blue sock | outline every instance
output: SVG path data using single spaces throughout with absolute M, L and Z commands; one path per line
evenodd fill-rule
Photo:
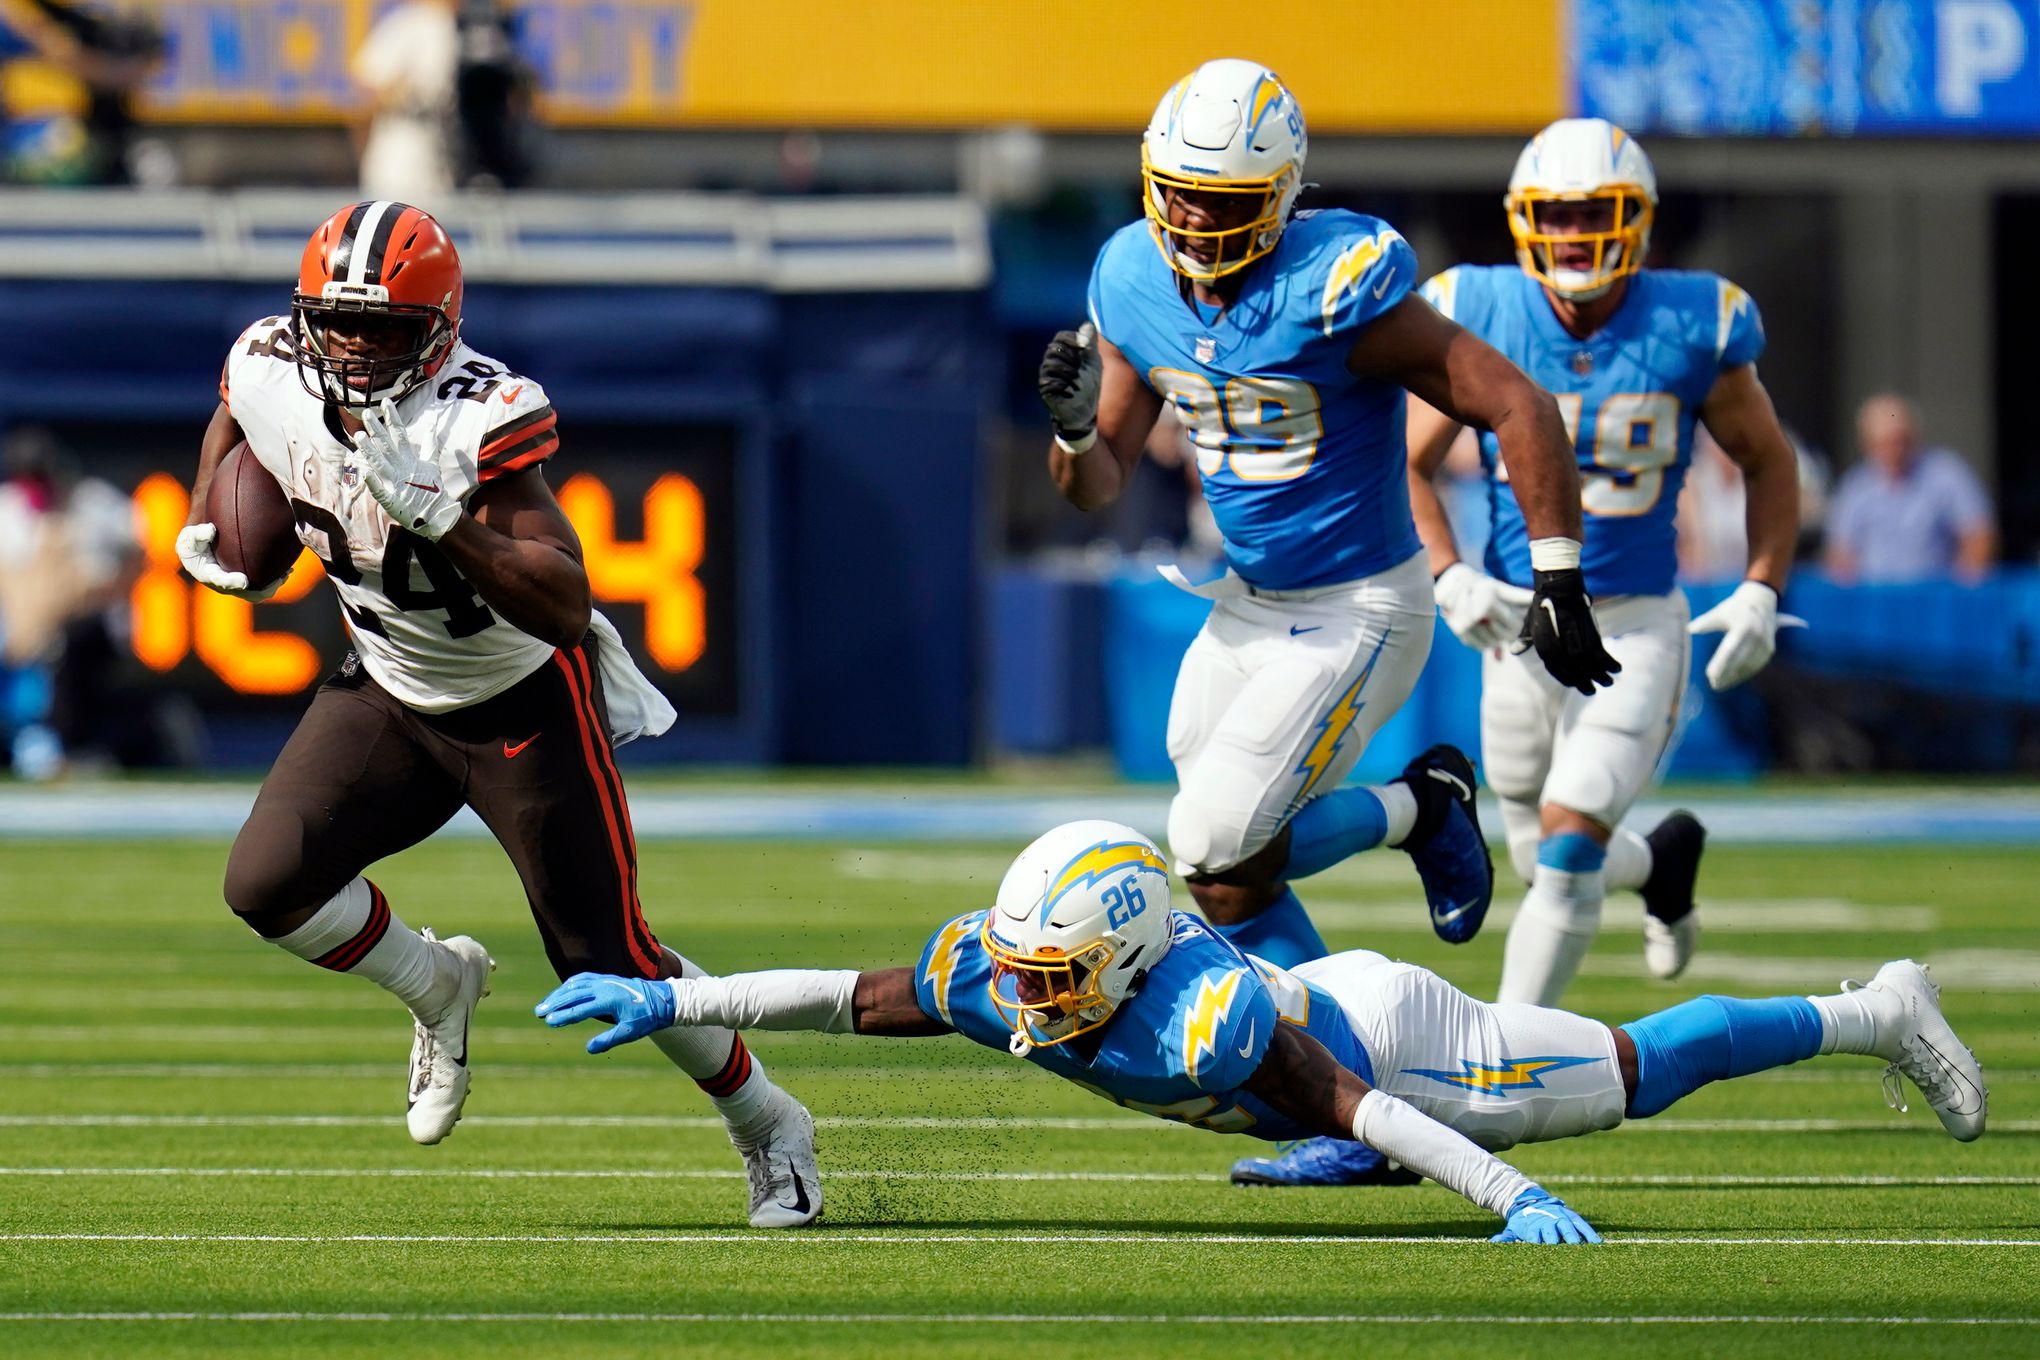
M 1293 891 L 1285 889 L 1284 893 L 1258 915 L 1236 925 L 1220 925 L 1213 927 L 1238 948 L 1285 969 L 1325 956 L 1329 951 Z
M 1603 869 L 1606 857 L 1606 849 L 1586 834 L 1575 832 L 1563 832 L 1545 837 L 1539 842 L 1537 860 L 1538 866 L 1570 873 L 1594 872 Z
M 1365 786 L 1340 789 L 1310 800 L 1290 820 L 1290 856 L 1282 874 L 1288 878 L 1309 877 L 1353 855 L 1380 845 L 1387 834 L 1388 815 L 1379 797 Z
M 1705 995 L 1620 1027 L 1636 1042 L 1638 1083 L 1626 1113 L 1633 1118 L 1653 1116 L 1709 1082 L 1755 1073 L 1810 1058 L 1818 1054 L 1823 1030 L 1819 1012 L 1809 1001 L 1797 997 L 1755 1000 Z

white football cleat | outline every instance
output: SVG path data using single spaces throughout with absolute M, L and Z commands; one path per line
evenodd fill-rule
M 749 1186 L 749 1222 L 754 1228 L 769 1229 L 800 1227 L 814 1222 L 822 1213 L 823 1197 L 815 1149 L 814 1122 L 809 1110 L 783 1091 L 777 1097 L 783 1102 L 779 1118 L 759 1142 L 751 1146 L 736 1144 L 744 1160 Z
M 1876 1054 L 1889 1060 L 1885 1084 L 1886 1102 L 1902 1111 L 1907 1106 L 1897 1080 L 1900 1073 L 1917 1088 L 1951 1136 L 1967 1143 L 1984 1133 L 1988 1097 L 1979 1062 L 1953 1031 L 1939 1007 L 1939 987 L 1930 980 L 1923 966 L 1909 959 L 1887 962 L 1867 985 L 1844 981 L 1843 990 L 1882 993 L 1896 1003 L 1877 1017 Z
M 1675 979 L 1685 970 L 1694 954 L 1699 934 L 1698 911 L 1689 911 L 1686 915 L 1669 924 L 1646 912 L 1643 919 L 1643 951 L 1647 968 L 1654 977 L 1665 980 Z
M 407 1122 L 411 1138 L 422 1145 L 436 1144 L 449 1134 L 460 1119 L 471 1079 L 468 1063 L 468 1042 L 473 1014 L 481 998 L 489 994 L 489 975 L 497 966 L 481 944 L 469 937 L 457 936 L 440 942 L 428 926 L 419 934 L 442 954 L 442 966 L 449 964 L 458 970 L 455 995 L 439 1013 L 429 1019 L 417 1015 L 409 1071 Z

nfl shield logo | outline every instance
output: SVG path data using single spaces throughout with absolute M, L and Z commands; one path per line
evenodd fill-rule
M 359 482 L 359 472 L 357 466 L 350 464 L 342 465 L 340 476 L 340 480 L 343 486 L 351 489 L 357 486 Z
M 1581 350 L 1576 352 L 1572 359 L 1572 367 L 1577 374 L 1585 376 L 1593 371 L 1595 360 L 1593 353 L 1588 350 Z
M 1200 337 L 1195 341 L 1194 352 L 1197 363 L 1210 363 L 1215 356 L 1215 339 L 1210 337 Z

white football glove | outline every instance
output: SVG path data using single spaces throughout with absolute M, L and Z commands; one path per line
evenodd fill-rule
M 372 496 L 398 526 L 436 542 L 463 516 L 461 501 L 444 491 L 441 467 L 414 443 L 398 416 L 393 401 L 384 399 L 379 408 L 365 408 L 361 415 L 364 428 L 355 440 L 363 481 Z
M 1481 651 L 1512 642 L 1520 632 L 1533 591 L 1507 584 L 1463 562 L 1455 562 L 1437 577 L 1434 588 L 1437 605 L 1449 628 L 1466 646 Z
M 1719 632 L 1726 634 L 1704 670 L 1711 688 L 1719 692 L 1739 685 L 1761 670 L 1774 655 L 1776 630 L 1787 627 L 1807 627 L 1804 619 L 1778 612 L 1778 595 L 1771 586 L 1747 579 L 1735 588 L 1723 601 L 1690 622 L 1687 631 L 1692 635 Z
M 226 570 L 218 561 L 214 547 L 217 537 L 217 526 L 209 522 L 182 527 L 176 538 L 175 549 L 186 571 L 198 582 L 217 592 L 253 602 L 261 602 L 275 594 L 288 578 L 289 574 L 264 587 L 250 587 L 246 573 Z

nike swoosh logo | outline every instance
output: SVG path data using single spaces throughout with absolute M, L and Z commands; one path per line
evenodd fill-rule
M 440 486 L 436 484 L 429 485 L 406 481 L 406 485 L 423 491 L 432 492 L 436 492 L 440 491 Z
M 798 1213 L 807 1213 L 810 1208 L 810 1201 L 803 1182 L 796 1171 L 792 1177 L 794 1188 L 794 1197 L 791 1203 L 781 1201 L 779 1205 Z
M 1932 1056 L 1952 1086 L 1965 1093 L 1963 1105 L 1957 1107 L 1955 1113 L 1972 1113 L 1968 1105 L 1969 1100 L 1975 1099 L 1980 1107 L 1981 1094 L 1962 1072 L 1929 1041 L 1922 1037 L 1919 1043 Z
M 1472 789 L 1459 777 L 1444 769 L 1433 768 L 1427 771 L 1430 777 L 1439 782 L 1449 785 L 1462 802 L 1471 800 L 1473 796 Z
M 1440 911 L 1434 907 L 1431 913 L 1434 922 L 1440 925 L 1449 925 L 1455 922 L 1472 909 L 1475 904 L 1471 902 L 1445 911 Z
M 1372 295 L 1378 300 L 1384 297 L 1387 290 L 1394 280 L 1397 271 L 1393 271 L 1372 291 Z
M 1242 1058 L 1252 1058 L 1253 1041 L 1256 1035 L 1258 1022 L 1257 1018 L 1252 1021 L 1244 1043 L 1237 1051 Z
M 635 987 L 627 985 L 623 985 L 622 989 L 641 1005 L 646 1003 L 647 999 L 646 995 Z
M 502 394 L 506 404 L 513 404 L 524 388 L 522 383 L 513 388 L 505 389 Z
M 513 759 L 520 754 L 542 734 L 534 734 L 532 737 L 514 745 L 506 741 L 503 748 L 505 757 Z
M 1290 631 L 1290 636 L 1298 636 L 1304 634 L 1321 630 L 1323 626 L 1321 625 L 1306 628 L 1292 625 Z

